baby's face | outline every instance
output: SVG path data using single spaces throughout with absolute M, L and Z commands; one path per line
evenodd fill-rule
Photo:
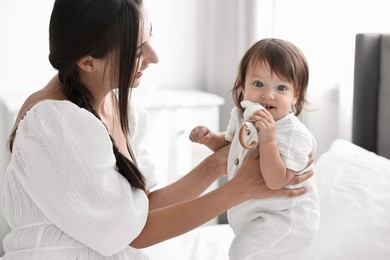
M 268 64 L 260 62 L 257 62 L 253 68 L 248 70 L 243 93 L 244 95 L 244 100 L 248 100 L 262 105 L 270 112 L 276 122 L 291 112 L 291 107 L 296 103 L 296 101 L 293 84 L 291 82 L 287 82 L 280 78 L 274 73 L 272 73 Z

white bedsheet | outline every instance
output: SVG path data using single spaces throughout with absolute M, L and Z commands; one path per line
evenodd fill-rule
M 145 249 L 144 251 L 150 256 L 152 260 L 228 260 L 228 250 L 234 235 L 229 225 L 225 224 L 221 225 L 215 225 L 203 226 L 185 234 Z
M 316 165 L 315 175 L 317 175 L 321 209 L 321 221 L 320 232 L 310 252 L 305 260 L 358 260 L 362 259 L 379 260 L 390 260 L 390 160 L 386 159 L 344 140 L 339 139 L 333 142 L 329 150 L 320 157 Z
M 339 139 L 333 142 L 329 150 L 322 155 L 316 163 L 315 172 L 317 176 L 321 207 L 321 224 L 319 234 L 312 247 L 303 260 L 390 260 L 390 160 L 386 159 L 353 144 L 348 141 Z M 228 250 L 234 235 L 228 225 L 214 225 L 212 226 L 205 226 L 178 237 L 146 249 L 152 260 L 228 260 Z

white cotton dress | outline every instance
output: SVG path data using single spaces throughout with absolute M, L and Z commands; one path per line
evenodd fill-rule
M 246 201 L 228 210 L 228 219 L 235 235 L 229 251 L 230 260 L 300 260 L 305 249 L 309 247 L 312 240 L 319 230 L 319 200 L 314 176 L 290 189 L 303 186 L 307 188 L 307 192 L 303 195 L 294 198 L 280 197 Z M 310 152 L 314 155 L 316 148 L 316 142 L 313 136 L 294 114 L 290 114 L 276 122 L 276 136 L 281 156 L 285 163 L 287 168 L 301 173 L 307 170 L 307 165 Z M 243 148 L 240 144 L 238 134 L 240 128 L 244 121 L 242 112 L 235 107 L 231 113 L 230 121 L 225 136 L 226 140 L 230 141 L 231 145 L 228 158 L 228 179 L 234 178 L 244 159 L 248 156 L 250 151 Z M 248 144 L 253 140 L 247 140 Z
M 141 260 L 149 258 L 142 251 L 133 248 L 128 245 L 143 229 L 148 213 L 148 198 L 144 192 L 130 186 L 128 182 L 116 169 L 115 157 L 112 150 L 112 144 L 105 126 L 94 115 L 68 101 L 45 100 L 33 106 L 19 123 L 10 162 L 6 172 L 2 197 L 2 204 L 4 215 L 12 231 L 2 240 L 5 254 L 1 260 L 69 260 L 73 259 L 84 260 Z M 140 167 L 148 182 L 148 188 L 156 184 L 152 173 L 154 168 L 143 162 L 144 168 Z M 141 136 L 133 136 L 129 138 L 135 144 L 134 151 L 140 143 Z M 130 126 L 131 131 L 138 127 L 136 114 Z

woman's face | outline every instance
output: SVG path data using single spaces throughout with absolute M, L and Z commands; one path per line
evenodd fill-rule
M 140 28 L 140 32 L 138 45 L 137 50 L 137 58 L 134 62 L 136 63 L 135 76 L 131 86 L 128 86 L 131 88 L 139 87 L 143 73 L 149 65 L 149 64 L 158 62 L 158 57 L 155 52 L 151 45 L 150 39 L 151 33 L 151 26 L 145 9 L 142 7 L 142 11 L 141 16 L 142 22 Z M 101 84 L 102 86 L 98 88 L 103 90 L 108 91 L 118 87 L 118 80 L 114 78 L 116 76 L 111 72 L 113 72 L 113 68 L 112 64 L 115 63 L 115 59 L 118 54 L 116 51 L 112 51 L 108 56 L 102 59 L 95 59 L 94 67 L 95 67 L 94 73 L 97 81 L 95 85 Z
M 138 49 L 137 54 L 139 58 L 136 61 L 138 64 L 136 71 L 135 77 L 132 88 L 139 86 L 143 73 L 149 65 L 149 64 L 158 62 L 158 57 L 156 53 L 151 45 L 150 39 L 152 31 L 151 25 L 146 9 L 142 6 L 142 13 L 143 23 L 140 28 L 140 33 Z

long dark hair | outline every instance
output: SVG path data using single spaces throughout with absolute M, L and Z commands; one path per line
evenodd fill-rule
M 141 17 L 140 12 L 141 0 L 56 0 L 52 11 L 49 29 L 49 39 L 50 49 L 49 60 L 53 67 L 58 70 L 58 74 L 65 94 L 68 100 L 92 113 L 100 119 L 99 115 L 92 107 L 93 97 L 80 80 L 76 62 L 81 58 L 87 55 L 97 58 L 106 58 L 113 53 L 114 57 L 110 60 L 113 66 L 112 75 L 118 84 L 118 100 L 116 109 L 119 113 L 120 125 L 126 137 L 129 133 L 128 114 L 129 87 L 133 83 L 137 62 L 137 48 Z M 110 136 L 112 142 L 118 170 L 129 182 L 132 186 L 145 190 L 145 179 L 136 166 L 122 154 L 119 151 L 114 141 Z

